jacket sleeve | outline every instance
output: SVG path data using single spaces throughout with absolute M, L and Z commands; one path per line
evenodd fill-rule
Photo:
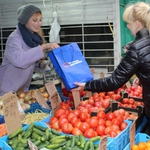
M 128 50 L 125 57 L 122 59 L 120 63 L 117 67 L 109 77 L 102 78 L 90 81 L 88 81 L 85 85 L 85 90 L 93 91 L 97 92 L 101 92 L 105 91 L 105 92 L 109 91 L 113 91 L 116 90 L 124 85 L 132 76 L 137 70 L 139 66 L 138 56 L 137 55 L 136 51 L 134 47 L 131 48 L 133 49 Z
M 44 54 L 41 48 L 41 46 L 33 47 L 35 48 L 30 48 L 26 45 L 25 44 L 21 37 L 17 35 L 13 36 L 13 35 L 9 37 L 7 43 L 6 42 L 6 47 L 5 54 L 9 61 L 16 67 L 25 69 L 26 68 L 30 66 L 31 65 L 32 65 L 37 61 L 43 58 L 44 56 Z

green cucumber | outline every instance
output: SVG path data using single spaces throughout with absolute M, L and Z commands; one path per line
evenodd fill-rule
M 37 133 L 38 135 L 42 136 L 46 133 L 38 129 L 33 127 L 33 131 Z
M 18 129 L 9 135 L 8 136 L 8 140 L 9 140 L 15 137 L 19 134 L 23 132 L 23 128 L 22 127 Z
M 44 132 L 46 131 L 47 127 L 44 127 L 37 125 L 34 124 L 34 127 Z
M 61 133 L 54 129 L 51 129 L 51 132 L 56 135 L 61 135 Z
M 90 142 L 88 141 L 86 141 L 85 145 L 84 150 L 89 150 Z

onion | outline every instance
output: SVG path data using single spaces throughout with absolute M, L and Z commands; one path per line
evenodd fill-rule
M 0 106 L 3 106 L 3 102 L 4 101 L 0 100 Z
M 45 92 L 45 87 L 41 87 L 40 89 L 39 87 L 39 91 L 42 93 Z
M 20 99 L 18 100 L 20 104 L 23 104 L 24 103 L 24 99 Z
M 25 97 L 25 93 L 24 92 L 20 92 L 22 93 L 19 93 L 18 97 L 19 95 L 19 98 L 24 98 Z
M 49 96 L 49 95 L 46 91 L 42 93 L 42 94 L 44 98 L 48 98 Z

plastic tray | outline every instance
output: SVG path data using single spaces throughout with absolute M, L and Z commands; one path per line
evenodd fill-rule
M 140 142 L 148 142 L 146 141 L 150 140 L 150 136 L 144 133 L 138 133 L 135 137 L 135 144 L 138 144 Z M 123 150 L 130 150 L 130 144 L 129 142 Z

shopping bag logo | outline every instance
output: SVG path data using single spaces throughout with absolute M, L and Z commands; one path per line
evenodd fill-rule
M 68 62 L 64 62 L 63 66 L 65 67 L 63 68 L 68 68 L 78 64 L 83 62 L 81 61 L 83 60 L 74 60 L 76 61 Z

